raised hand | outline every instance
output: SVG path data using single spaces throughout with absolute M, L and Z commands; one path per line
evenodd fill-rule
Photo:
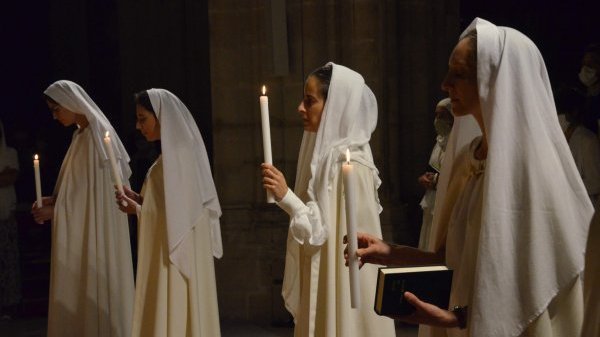
M 263 163 L 261 166 L 262 170 L 263 180 L 263 184 L 264 188 L 271 192 L 277 201 L 279 201 L 287 194 L 288 188 L 284 175 L 277 168 L 270 164 Z

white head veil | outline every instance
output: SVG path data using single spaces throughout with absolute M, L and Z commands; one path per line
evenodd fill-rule
M 219 218 L 221 214 L 221 210 L 212 176 L 206 149 L 202 137 L 195 121 L 187 108 L 180 99 L 170 92 L 163 89 L 148 89 L 148 94 L 153 108 L 160 123 L 162 156 L 163 160 L 168 243 L 170 260 L 180 271 L 184 276 L 189 277 L 191 271 L 187 255 L 186 245 L 190 243 L 187 236 L 196 225 L 205 225 L 197 223 L 205 209 L 209 210 L 210 224 L 208 229 L 212 239 L 212 247 L 213 255 L 219 259 L 223 254 Z
M 593 209 L 559 125 L 549 80 L 543 60 L 536 46 L 525 36 L 514 29 L 496 26 L 477 17 L 463 33 L 461 38 L 473 30 L 477 30 L 477 74 L 479 97 L 489 146 L 484 177 L 481 228 L 475 273 L 470 321 L 471 335 L 476 336 L 518 336 L 544 311 L 557 293 L 569 285 L 583 270 L 585 242 Z M 452 173 L 454 154 L 475 135 L 472 127 L 464 127 L 464 117 L 455 121 L 451 139 L 452 152 L 446 155 L 438 192 L 438 206 L 444 202 L 444 195 Z M 434 215 L 435 239 L 430 248 L 439 248 L 445 239 L 444 218 L 440 213 L 444 207 L 439 207 Z
M 323 202 L 327 202 L 323 194 L 330 190 L 333 177 L 340 170 L 341 164 L 345 159 L 345 151 L 349 148 L 352 153 L 352 159 L 372 169 L 377 189 L 381 183 L 374 163 L 371 149 L 369 143 L 370 138 L 376 127 L 378 115 L 376 98 L 360 74 L 346 67 L 329 62 L 332 67 L 332 75 L 326 101 L 317 133 L 305 131 L 302 140 L 299 157 L 295 187 L 295 192 L 300 195 L 302 199 Z M 321 210 L 328 209 L 326 205 L 320 204 Z
M 59 80 L 50 85 L 43 93 L 51 98 L 60 105 L 69 110 L 75 113 L 84 115 L 88 121 L 94 140 L 96 150 L 103 162 L 108 165 L 107 163 L 109 159 L 104 146 L 103 139 L 107 130 L 110 133 L 111 141 L 115 155 L 121 170 L 122 179 L 124 183 L 128 182 L 129 178 L 131 174 L 131 170 L 128 164 L 130 160 L 125 148 L 113 127 L 97 105 L 79 85 L 73 82 L 66 80 Z

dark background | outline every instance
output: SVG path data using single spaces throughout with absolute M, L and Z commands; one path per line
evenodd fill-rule
M 132 157 L 132 187 L 139 190 L 149 162 L 148 155 L 152 150 L 143 147 L 144 143 L 135 129 L 133 93 L 151 87 L 168 88 L 183 100 L 197 120 L 210 156 L 213 152 L 210 78 L 208 1 L 136 1 L 118 2 L 114 0 L 59 0 L 53 1 L 41 0 L 36 2 L 14 1 L 4 3 L 0 19 L 0 31 L 3 45 L 0 64 L 3 83 L 0 117 L 4 123 L 8 144 L 17 149 L 21 165 L 20 176 L 16 184 L 19 202 L 20 220 L 23 226 L 31 226 L 27 210 L 34 198 L 32 155 L 39 152 L 41 158 L 42 183 L 44 195 L 51 195 L 62 159 L 68 147 L 74 128 L 65 128 L 53 120 L 42 97 L 43 90 L 55 80 L 68 79 L 81 85 L 103 111 L 116 129 Z M 545 59 L 553 86 L 576 81 L 583 49 L 588 43 L 600 41 L 599 34 L 600 11 L 597 0 L 549 1 L 486 1 L 466 0 L 460 2 L 461 30 L 477 15 L 499 25 L 513 27 L 523 32 L 535 42 Z M 29 258 L 32 246 L 47 252 L 49 237 L 49 227 L 29 235 L 22 229 L 23 259 Z M 420 195 L 402 196 L 416 215 Z M 34 271 L 24 268 L 24 288 L 28 287 L 27 273 Z M 38 285 L 42 291 L 48 287 L 44 280 Z M 43 312 L 46 304 L 40 302 L 38 311 Z M 35 312 L 35 302 L 31 302 L 30 312 Z M 24 297 L 36 297 L 25 290 Z M 44 273 L 46 266 L 38 271 Z

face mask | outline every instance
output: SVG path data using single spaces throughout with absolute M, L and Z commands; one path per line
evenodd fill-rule
M 558 115 L 558 119 L 561 129 L 564 131 L 562 132 L 566 131 L 569 125 L 569 122 L 568 122 L 565 114 L 560 114 Z
M 437 134 L 444 137 L 449 135 L 451 131 L 452 127 L 452 125 L 448 120 L 440 118 L 435 118 L 434 121 L 434 127 L 436 131 Z
M 580 71 L 578 76 L 579 76 L 580 81 L 587 87 L 589 87 L 596 83 L 598 79 L 596 70 L 588 66 L 583 66 Z

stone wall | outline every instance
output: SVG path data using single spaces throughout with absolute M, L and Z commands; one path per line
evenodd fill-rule
M 419 227 L 417 205 L 421 192 L 416 185 L 416 178 L 425 167 L 433 144 L 432 109 L 440 95 L 439 84 L 445 72 L 448 55 L 458 36 L 458 1 L 438 1 L 433 4 L 421 1 L 341 0 L 295 0 L 235 1 L 209 0 L 210 56 L 214 149 L 214 175 L 224 212 L 221 222 L 224 242 L 224 257 L 216 263 L 221 317 L 227 320 L 250 320 L 266 324 L 284 322 L 288 320 L 280 295 L 288 221 L 286 214 L 275 206 L 266 204 L 259 168 L 263 156 L 258 98 L 262 84 L 267 85 L 270 104 L 273 163 L 284 172 L 289 185 L 293 185 L 298 152 L 302 134 L 302 125 L 296 109 L 301 98 L 306 74 L 330 60 L 347 66 L 361 73 L 378 98 L 379 110 L 379 125 L 372 139 L 371 144 L 383 183 L 380 194 L 385 210 L 382 216 L 384 237 L 402 242 L 416 243 Z M 285 40 L 273 38 L 280 35 L 281 17 L 272 18 L 273 7 L 285 7 Z M 282 60 L 276 50 L 287 43 L 287 59 Z

